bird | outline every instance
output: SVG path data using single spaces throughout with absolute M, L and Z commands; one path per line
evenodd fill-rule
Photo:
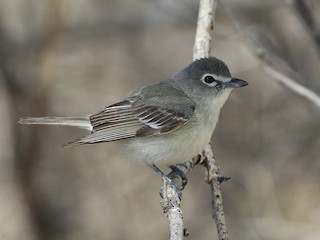
M 88 130 L 88 134 L 64 145 L 63 147 L 118 141 L 122 141 L 130 156 L 137 162 L 147 165 L 160 174 L 158 165 L 169 165 L 181 163 L 196 156 L 206 147 L 210 140 L 219 118 L 220 111 L 233 89 L 249 85 L 246 81 L 232 77 L 226 64 L 216 57 L 198 58 L 182 70 L 168 79 L 155 84 L 147 85 L 133 91 L 120 101 L 108 106 L 97 113 L 80 117 L 29 117 L 18 120 L 20 124 L 56 125 L 77 127 Z

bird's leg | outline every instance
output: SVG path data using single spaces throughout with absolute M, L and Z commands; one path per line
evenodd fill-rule
M 188 181 L 186 172 L 183 170 L 185 170 L 185 166 L 182 164 L 176 164 L 178 165 L 173 165 L 167 166 L 172 170 L 168 175 L 168 176 L 177 186 L 181 190 L 183 190 L 186 185 Z
M 172 185 L 175 189 L 180 199 L 181 199 L 182 194 L 181 189 L 177 187 L 177 186 L 172 179 L 161 171 L 156 165 L 152 164 L 148 164 L 147 166 L 151 168 L 154 171 L 159 174 L 162 178 L 168 182 L 168 184 Z M 162 196 L 162 194 L 160 191 L 160 195 Z
M 152 164 L 148 164 L 147 166 L 151 168 L 151 169 L 157 173 L 163 178 L 170 178 L 160 170 L 156 165 Z

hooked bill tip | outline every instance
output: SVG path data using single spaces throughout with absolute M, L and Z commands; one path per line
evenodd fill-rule
M 223 84 L 225 88 L 237 88 L 246 86 L 249 84 L 245 81 L 240 79 L 235 78 L 233 78 L 228 82 L 226 82 Z

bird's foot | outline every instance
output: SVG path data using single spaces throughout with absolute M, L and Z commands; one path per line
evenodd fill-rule
M 182 189 L 178 187 L 175 183 L 173 179 L 175 176 L 175 175 L 170 173 L 169 176 L 163 173 L 158 167 L 153 164 L 149 164 L 151 165 L 148 165 L 151 169 L 160 175 L 163 179 L 165 185 L 168 184 L 167 187 L 171 187 L 174 188 L 175 192 L 178 194 L 179 198 L 180 200 L 182 196 L 182 192 L 181 191 L 183 188 Z M 163 198 L 163 190 L 164 192 L 163 186 L 160 191 L 161 198 L 162 196 Z M 169 168 L 173 169 L 172 167 Z

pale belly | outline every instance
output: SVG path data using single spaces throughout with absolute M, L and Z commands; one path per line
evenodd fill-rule
M 137 137 L 126 140 L 126 145 L 131 158 L 142 164 L 172 164 L 181 163 L 190 159 L 200 153 L 207 145 L 210 142 L 211 136 L 217 123 L 221 107 L 229 96 L 231 90 L 226 89 L 218 99 L 208 98 L 205 102 L 201 102 L 194 114 L 194 117 L 187 122 L 187 123 L 177 130 L 167 134 L 163 134 L 145 137 Z
M 126 141 L 126 146 L 131 158 L 140 163 L 145 164 L 163 164 L 167 165 L 172 164 L 181 163 L 190 159 L 200 153 L 210 141 L 213 130 L 216 124 L 211 122 L 207 124 L 199 132 L 199 127 L 194 123 L 188 124 L 171 133 L 153 136 L 132 138 Z

